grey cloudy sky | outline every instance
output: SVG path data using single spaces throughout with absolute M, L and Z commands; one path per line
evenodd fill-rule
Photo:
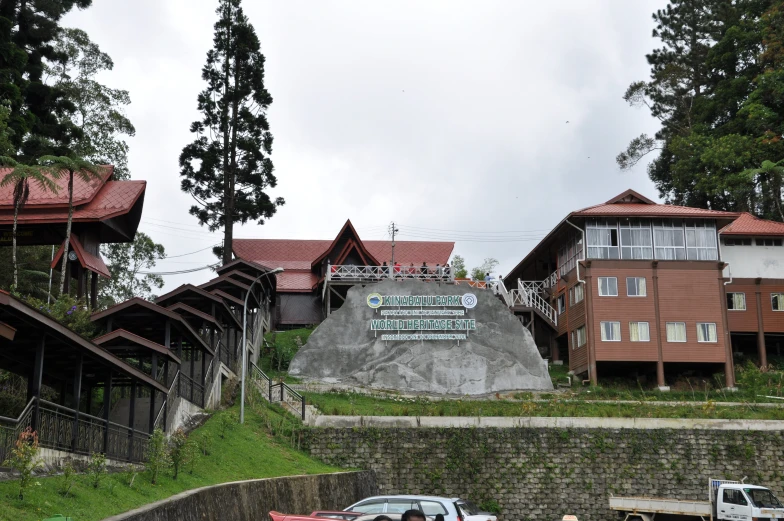
M 244 9 L 258 32 L 267 61 L 265 82 L 274 99 L 269 114 L 275 140 L 273 158 L 279 183 L 271 193 L 286 198 L 287 204 L 264 226 L 249 224 L 234 231 L 237 237 L 331 239 L 349 217 L 364 239 L 382 239 L 389 221 L 399 222 L 400 239 L 457 240 L 455 252 L 465 257 L 470 268 L 489 256 L 501 260 L 498 272 L 505 275 L 568 211 L 604 201 L 630 187 L 654 199 L 658 197 L 641 164 L 631 173 L 620 173 L 613 159 L 635 134 L 656 130 L 656 123 L 646 112 L 628 107 L 620 97 L 629 83 L 649 76 L 644 55 L 653 48 L 651 13 L 667 4 L 665 0 L 464 1 L 446 0 L 379 2 L 353 1 L 245 0 Z M 187 213 L 193 199 L 179 190 L 178 153 L 192 139 L 188 125 L 198 118 L 196 96 L 205 87 L 200 75 L 212 38 L 217 0 L 96 0 L 89 10 L 69 14 L 63 25 L 81 27 L 115 60 L 115 70 L 101 78 L 108 85 L 129 90 L 133 101 L 128 113 L 138 132 L 129 145 L 132 177 L 149 181 L 141 229 L 165 246 L 170 257 L 218 244 L 222 235 L 208 233 Z M 162 261 L 156 269 L 169 271 L 199 267 L 216 261 L 209 251 Z M 212 277 L 209 270 L 166 278 L 165 292 L 185 282 L 201 283 Z

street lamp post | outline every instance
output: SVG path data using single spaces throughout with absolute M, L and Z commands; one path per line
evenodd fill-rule
M 253 281 L 248 290 L 244 299 L 243 316 L 242 354 L 241 394 L 240 413 L 240 423 L 244 424 L 245 387 L 245 382 L 247 370 L 247 350 L 246 339 L 247 317 L 247 307 L 248 299 L 252 291 L 254 285 L 263 277 L 279 273 L 285 271 L 281 266 L 270 271 L 267 271 L 260 275 Z

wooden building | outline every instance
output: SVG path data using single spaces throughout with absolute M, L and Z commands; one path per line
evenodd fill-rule
M 349 288 L 354 285 L 370 283 L 392 273 L 389 267 L 396 262 L 401 265 L 400 271 L 408 273 L 410 268 L 416 268 L 416 278 L 433 280 L 436 269 L 447 265 L 454 246 L 454 242 L 410 241 L 394 241 L 394 263 L 392 241 L 382 240 L 363 241 L 348 220 L 333 240 L 234 239 L 233 253 L 239 259 L 272 269 L 282 267 L 285 271 L 277 275 L 277 294 L 273 312 L 273 321 L 276 328 L 289 328 L 320 323 L 330 312 L 340 306 Z M 428 268 L 422 272 L 422 265 Z
M 119 181 L 113 179 L 113 167 L 106 166 L 99 177 L 86 182 L 78 176 L 74 177 L 72 231 L 68 258 L 65 264 L 67 291 L 73 279 L 77 282 L 77 297 L 86 296 L 89 288 L 91 301 L 94 307 L 97 296 L 97 277 L 111 278 L 110 273 L 100 254 L 100 244 L 133 242 L 141 216 L 146 186 L 146 181 Z M 62 257 L 68 214 L 68 176 L 63 176 L 56 181 L 58 193 L 47 192 L 35 183 L 30 182 L 30 194 L 27 202 L 18 216 L 17 241 L 19 245 L 56 245 L 61 246 L 52 263 L 53 269 L 62 269 Z M 0 187 L 0 245 L 11 246 L 14 208 L 13 201 L 13 186 Z M 0 179 L 8 173 L 11 169 L 0 169 Z

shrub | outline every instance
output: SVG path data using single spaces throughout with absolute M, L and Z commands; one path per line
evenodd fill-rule
M 92 453 L 87 466 L 87 473 L 93 488 L 99 488 L 102 479 L 107 470 L 106 456 L 101 453 Z
M 502 512 L 499 503 L 494 499 L 488 499 L 479 503 L 479 508 L 484 511 L 494 514 L 498 514 Z
M 73 487 L 74 481 L 75 468 L 73 464 L 70 460 L 66 460 L 62 467 L 63 474 L 62 479 L 60 483 L 60 487 L 58 491 L 62 496 L 67 497 L 69 496 L 71 488 Z
M 162 470 L 170 465 L 169 455 L 167 448 L 167 441 L 163 432 L 159 429 L 155 429 L 149 441 L 148 447 L 146 467 L 151 473 L 151 483 L 156 485 L 159 474 Z
M 177 479 L 180 469 L 195 457 L 194 443 L 190 441 L 185 433 L 182 429 L 177 429 L 172 435 L 169 440 L 169 458 L 174 468 L 174 472 L 173 479 Z
M 3 464 L 14 469 L 20 474 L 19 483 L 19 499 L 23 501 L 25 490 L 31 485 L 34 471 L 40 467 L 42 462 L 38 459 L 39 449 L 39 442 L 37 433 L 28 427 L 20 433 L 14 447 L 11 451 L 10 455 Z
M 208 456 L 210 453 L 210 447 L 212 446 L 213 440 L 211 433 L 204 432 L 201 436 L 197 438 L 197 443 L 199 452 L 204 456 Z
M 227 432 L 233 426 L 234 420 L 232 416 L 228 413 L 225 413 L 219 416 L 219 434 L 222 439 L 224 439 Z
M 32 297 L 25 298 L 27 304 L 41 312 L 48 315 L 81 336 L 88 338 L 92 338 L 95 334 L 96 330 L 95 325 L 91 319 L 91 313 L 84 300 L 78 301 L 69 295 L 63 294 L 49 304 L 42 300 Z

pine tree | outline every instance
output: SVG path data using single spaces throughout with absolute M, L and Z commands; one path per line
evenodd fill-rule
M 233 224 L 257 220 L 260 225 L 273 215 L 284 201 L 281 197 L 272 200 L 265 190 L 277 184 L 270 157 L 273 140 L 266 114 L 272 98 L 264 85 L 264 57 L 261 52 L 259 39 L 240 6 L 242 0 L 220 0 L 216 12 L 219 18 L 215 25 L 214 46 L 207 54 L 207 60 L 201 75 L 208 85 L 198 96 L 198 107 L 204 117 L 191 125 L 191 131 L 198 137 L 184 148 L 180 156 L 181 189 L 193 196 L 197 202 L 189 212 L 211 231 L 224 228 L 224 246 L 215 250 L 225 264 L 232 260 Z
M 22 162 L 32 163 L 36 157 L 46 154 L 67 155 L 72 140 L 80 135 L 80 130 L 62 115 L 73 112 L 75 107 L 60 87 L 45 84 L 44 78 L 45 62 L 57 60 L 58 53 L 51 44 L 60 32 L 59 20 L 74 7 L 87 8 L 93 0 L 0 0 L 0 94 L 10 103 L 11 115 L 9 122 L 12 142 Z

